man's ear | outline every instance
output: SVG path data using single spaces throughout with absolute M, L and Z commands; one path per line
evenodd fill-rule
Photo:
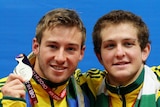
M 85 44 L 81 49 L 80 57 L 79 60 L 82 60 L 83 59 L 86 47 Z
M 147 59 L 149 55 L 151 50 L 151 46 L 149 42 L 144 49 L 142 51 L 142 60 L 144 63 Z
M 36 38 L 33 38 L 32 49 L 32 50 L 35 55 L 39 53 L 39 44 Z
M 101 54 L 100 53 L 96 53 L 96 55 L 100 63 L 103 65 L 103 60 L 102 62 Z

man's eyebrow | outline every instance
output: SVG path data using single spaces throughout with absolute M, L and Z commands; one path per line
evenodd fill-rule
M 51 44 L 60 44 L 56 41 L 49 41 L 51 40 L 47 41 L 46 43 Z M 79 44 L 75 43 L 69 43 L 65 45 L 73 46 L 77 46 L 78 48 Z
M 71 43 L 67 44 L 70 46 L 74 46 L 79 47 L 79 45 L 75 43 Z
M 127 39 L 123 39 L 126 40 L 137 41 L 137 39 L 131 38 L 125 38 Z
M 114 42 L 114 40 L 110 39 L 109 40 L 105 40 L 102 42 Z

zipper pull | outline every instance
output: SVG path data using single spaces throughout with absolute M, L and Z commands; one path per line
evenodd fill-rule
M 120 92 L 120 87 L 122 86 L 118 86 L 116 87 L 117 89 L 118 95 L 121 101 L 122 101 L 121 93 Z

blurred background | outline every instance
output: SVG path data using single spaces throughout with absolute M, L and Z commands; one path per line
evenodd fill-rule
M 25 53 L 27 56 L 32 50 L 32 39 L 35 35 L 35 29 L 38 22 L 43 15 L 47 12 L 53 9 L 58 8 L 64 8 L 73 9 L 77 11 L 85 25 L 87 30 L 87 34 L 86 47 L 85 56 L 83 60 L 79 63 L 78 67 L 84 72 L 90 68 L 98 68 L 103 70 L 103 68 L 98 61 L 94 53 L 93 49 L 92 40 L 91 36 L 93 27 L 98 18 L 112 10 L 119 9 L 127 10 L 132 12 L 140 16 L 144 20 L 148 27 L 150 32 L 150 39 L 152 43 L 151 53 L 147 61 L 148 66 L 160 65 L 160 54 L 159 56 L 160 50 L 159 44 L 160 38 L 160 1 L 158 0 L 101 0 L 46 0 L 0 0 L 0 77 L 6 76 L 11 73 L 17 64 L 17 62 L 15 59 L 16 56 L 21 53 Z

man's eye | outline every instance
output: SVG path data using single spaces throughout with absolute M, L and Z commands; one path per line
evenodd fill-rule
M 56 49 L 59 48 L 55 45 L 49 45 L 50 48 Z
M 72 47 L 68 47 L 70 48 L 67 48 L 67 50 L 71 51 L 75 51 L 76 49 Z
M 123 44 L 127 47 L 130 47 L 134 45 L 133 43 L 127 42 Z
M 107 49 L 111 49 L 115 47 L 115 45 L 113 44 L 107 44 L 106 47 Z

